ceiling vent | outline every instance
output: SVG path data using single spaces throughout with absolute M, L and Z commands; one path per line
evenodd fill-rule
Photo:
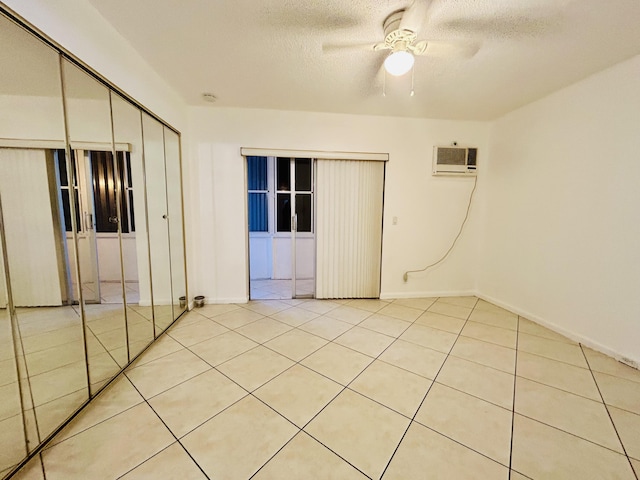
M 433 175 L 475 175 L 477 164 L 477 148 L 473 148 L 453 146 L 435 146 L 433 154 Z

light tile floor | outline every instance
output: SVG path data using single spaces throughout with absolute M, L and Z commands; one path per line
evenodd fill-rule
M 17 330 L 16 334 L 20 383 L 14 359 L 14 344 L 6 309 L 0 311 L 0 478 L 25 456 L 24 437 L 32 445 L 37 445 L 78 409 L 89 398 L 89 389 L 94 393 L 110 380 L 128 362 L 123 304 L 107 303 L 86 305 L 86 337 L 89 362 L 89 384 L 87 377 L 80 311 L 78 306 L 16 308 Z M 154 336 L 151 307 L 127 305 L 129 353 L 132 358 L 150 344 Z M 171 306 L 158 306 L 156 310 L 156 325 L 164 328 L 172 319 Z M 28 428 L 23 428 L 23 413 Z
M 241 305 L 209 305 L 185 315 L 87 408 L 15 477 L 22 480 L 63 479 L 305 479 L 309 478 L 462 479 L 637 479 L 640 472 L 640 372 L 498 307 L 472 297 L 438 299 L 326 301 L 262 301 Z
M 292 280 L 274 280 L 269 279 L 265 280 L 250 280 L 250 298 L 253 300 L 283 300 L 292 298 Z M 313 296 L 314 290 L 314 279 L 299 279 L 296 283 L 297 296 Z

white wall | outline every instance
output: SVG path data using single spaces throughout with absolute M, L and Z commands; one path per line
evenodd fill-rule
M 184 101 L 148 64 L 140 55 L 99 13 L 90 3 L 82 0 L 61 0 L 53 2 L 46 0 L 3 0 L 4 4 L 58 43 L 146 107 L 180 130 L 184 128 L 186 111 Z
M 272 234 L 263 232 L 251 232 L 249 240 L 250 264 L 250 276 L 251 280 L 262 279 L 271 279 L 273 267 L 273 249 Z
M 54 97 L 7 95 L 0 95 L 0 137 L 12 139 L 28 139 L 64 141 L 64 131 L 62 99 Z
M 99 277 L 101 282 L 120 282 L 122 278 L 120 259 L 120 243 L 116 234 L 97 233 L 96 236 L 98 263 Z M 122 239 L 122 248 L 123 260 L 125 267 L 125 282 L 138 282 L 138 274 L 136 248 L 136 238 L 125 234 Z
M 239 151 L 241 147 L 343 151 L 386 152 L 390 154 L 386 176 L 382 271 L 382 296 L 412 296 L 475 292 L 477 245 L 474 237 L 478 219 L 473 208 L 471 219 L 457 247 L 448 260 L 428 274 L 417 275 L 404 284 L 402 277 L 405 270 L 419 268 L 437 259 L 448 248 L 463 218 L 473 180 L 430 176 L 433 144 L 448 144 L 453 141 L 479 147 L 479 162 L 485 161 L 488 142 L 489 123 L 463 122 L 281 111 L 192 107 L 189 117 L 190 156 L 185 159 L 189 173 L 186 179 L 185 190 L 190 207 L 188 229 L 192 236 L 189 248 L 196 261 L 191 264 L 192 293 L 206 295 L 208 301 L 244 301 L 247 297 L 245 166 Z M 393 216 L 398 216 L 398 225 L 391 225 Z
M 640 362 L 640 181 L 640 55 L 502 117 L 492 127 L 490 157 L 483 187 L 486 197 L 481 243 L 482 259 L 479 275 L 479 292 L 519 313 L 551 326 L 602 350 Z

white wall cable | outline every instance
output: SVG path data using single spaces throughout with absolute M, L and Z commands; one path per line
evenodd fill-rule
M 473 198 L 477 185 L 477 176 L 474 180 L 474 185 L 469 198 L 469 202 L 467 207 L 465 216 L 458 232 L 451 245 L 444 255 L 440 259 L 433 263 L 421 269 L 415 270 L 410 270 L 405 272 L 403 276 L 403 281 L 407 283 L 409 274 L 420 273 L 425 271 L 439 264 L 445 260 L 456 245 L 457 241 L 461 235 L 464 227 L 468 219 Z

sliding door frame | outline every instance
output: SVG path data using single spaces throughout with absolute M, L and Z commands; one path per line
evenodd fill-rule
M 312 298 L 316 298 L 317 288 L 317 266 L 318 262 L 317 241 L 317 166 L 319 161 L 330 160 L 349 160 L 378 161 L 385 162 L 383 170 L 383 180 L 380 258 L 381 263 L 379 283 L 381 287 L 382 273 L 382 257 L 384 222 L 384 195 L 386 176 L 386 164 L 389 160 L 389 153 L 306 150 L 240 147 L 240 157 L 244 165 L 244 214 L 245 236 L 246 280 L 246 298 L 250 300 L 251 283 L 250 276 L 250 241 L 248 205 L 248 165 L 247 156 L 274 157 L 284 157 L 289 158 L 294 162 L 296 158 L 312 158 L 312 181 L 313 197 L 312 208 L 313 212 L 312 227 L 314 238 L 314 257 L 313 261 L 314 277 L 314 285 Z M 295 285 L 295 260 L 294 233 L 292 224 L 292 285 Z M 295 212 L 295 198 L 292 202 L 292 223 Z M 292 287 L 293 298 L 295 298 L 295 286 Z M 291 176 L 295 173 L 292 165 Z M 291 196 L 295 196 L 294 191 Z

